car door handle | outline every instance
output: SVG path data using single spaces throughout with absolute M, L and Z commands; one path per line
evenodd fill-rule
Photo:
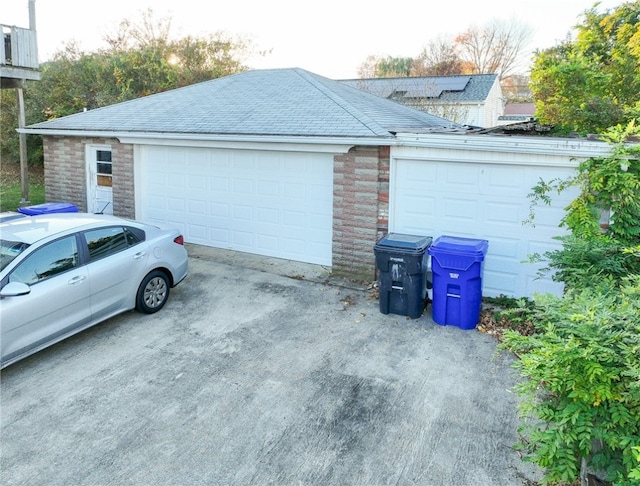
M 146 253 L 147 252 L 143 252 L 145 251 L 137 253 L 134 255 L 134 259 L 140 259 L 144 257 Z
M 73 278 L 69 280 L 68 284 L 71 285 L 75 285 L 85 280 L 86 276 L 81 275 L 79 276 L 73 277 Z

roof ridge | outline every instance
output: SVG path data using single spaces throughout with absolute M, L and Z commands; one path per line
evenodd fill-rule
M 362 91 L 343 84 L 337 81 L 312 73 L 301 68 L 295 68 L 295 72 L 313 85 L 316 89 L 320 90 L 323 94 L 348 114 L 354 117 L 375 135 L 390 134 L 389 130 L 384 128 L 374 120 L 337 93 L 324 84 L 325 80 L 336 85 L 335 86 L 340 89 L 344 87 L 355 90 L 355 94 L 360 95 Z

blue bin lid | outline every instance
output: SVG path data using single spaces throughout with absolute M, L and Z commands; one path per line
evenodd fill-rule
M 73 204 L 69 203 L 59 202 L 53 202 L 47 203 L 17 208 L 19 212 L 26 215 L 36 215 L 56 213 L 78 212 L 78 207 Z
M 426 248 L 432 243 L 432 237 L 395 233 L 390 233 L 378 240 L 375 248 L 385 248 L 383 249 L 391 248 L 405 250 L 413 250 L 418 251 Z
M 460 255 L 479 256 L 483 256 L 486 254 L 488 247 L 488 242 L 487 240 L 448 236 L 444 235 L 437 238 L 429 248 L 429 254 L 439 253 L 446 253 Z

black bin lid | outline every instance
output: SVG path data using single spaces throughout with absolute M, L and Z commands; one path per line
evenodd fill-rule
M 432 237 L 395 233 L 390 233 L 379 239 L 375 246 L 375 249 L 387 250 L 392 249 L 398 249 L 406 251 L 418 251 L 426 249 L 432 243 Z

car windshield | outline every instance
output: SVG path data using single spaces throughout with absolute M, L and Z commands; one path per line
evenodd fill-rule
M 0 239 L 0 270 L 4 269 L 7 265 L 23 251 L 29 246 L 27 243 Z

